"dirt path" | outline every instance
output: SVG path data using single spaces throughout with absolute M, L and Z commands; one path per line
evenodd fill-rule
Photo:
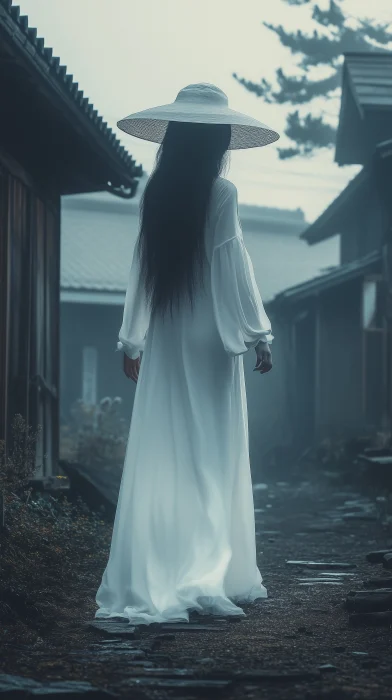
M 83 620 L 71 628 L 63 630 L 51 648 L 15 649 L 8 658 L 6 671 L 44 681 L 66 679 L 90 681 L 94 686 L 108 689 L 121 697 L 194 698 L 207 696 L 230 698 L 268 698 L 294 700 L 326 698 L 330 700 L 357 699 L 381 700 L 392 696 L 392 635 L 389 627 L 352 627 L 344 603 L 349 591 L 363 589 L 363 580 L 387 574 L 380 564 L 369 564 L 365 558 L 367 551 L 392 547 L 391 527 L 385 513 L 386 502 L 374 495 L 368 499 L 342 487 L 334 488 L 325 483 L 290 485 L 279 482 L 266 488 L 255 488 L 256 526 L 260 569 L 270 597 L 245 608 L 247 617 L 232 621 L 213 621 L 203 618 L 197 624 L 207 625 L 207 629 L 182 630 L 174 625 L 141 627 L 141 638 L 124 638 L 125 625 L 121 622 L 115 635 L 107 638 L 95 630 L 86 628 L 81 635 Z M 310 560 L 345 563 L 356 566 L 335 572 L 323 567 L 321 572 L 287 564 L 287 560 Z

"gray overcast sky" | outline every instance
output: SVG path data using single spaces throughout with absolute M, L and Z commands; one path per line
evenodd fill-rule
M 291 54 L 281 46 L 277 38 L 261 24 L 263 20 L 306 31 L 313 29 L 306 8 L 292 8 L 280 0 L 201 0 L 20 0 L 21 13 L 29 15 L 29 22 L 53 49 L 106 121 L 114 128 L 117 120 L 137 110 L 172 101 L 182 86 L 195 82 L 213 82 L 227 92 L 231 108 L 251 114 L 282 133 L 284 128 L 286 107 L 265 105 L 262 100 L 249 93 L 232 78 L 233 71 L 257 82 L 261 77 L 272 78 L 276 67 L 290 68 Z M 240 201 L 264 205 L 303 209 L 309 221 L 317 217 L 357 171 L 357 167 L 340 168 L 333 162 L 333 151 L 308 159 L 280 161 L 274 145 L 265 148 L 234 152 L 231 157 L 231 168 L 228 176 L 238 187 Z M 364 16 L 371 11 L 378 20 L 392 21 L 392 0 L 346 0 L 345 7 L 353 13 Z M 119 138 L 130 153 L 149 171 L 154 161 L 156 146 L 130 137 L 116 129 Z M 284 145 L 284 136 L 277 144 Z

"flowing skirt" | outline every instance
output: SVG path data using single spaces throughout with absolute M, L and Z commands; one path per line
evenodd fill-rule
M 200 297 L 192 315 L 186 308 L 172 320 L 169 315 L 162 319 L 152 317 L 146 340 L 135 396 L 127 448 L 114 525 L 109 559 L 96 596 L 96 618 L 124 617 L 134 624 L 189 621 L 189 612 L 222 615 L 245 615 L 239 604 L 268 596 L 256 560 L 254 508 L 249 458 L 247 404 L 242 355 L 230 356 L 224 350 L 214 320 L 211 301 L 208 294 Z

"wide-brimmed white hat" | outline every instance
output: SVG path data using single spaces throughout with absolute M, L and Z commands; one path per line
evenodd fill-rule
M 155 107 L 132 114 L 116 122 L 119 128 L 130 135 L 160 144 L 163 140 L 169 121 L 211 124 L 229 124 L 232 128 L 232 133 L 229 149 L 242 149 L 265 146 L 279 139 L 279 134 L 269 127 L 250 116 L 233 110 L 228 107 L 228 99 L 225 93 L 215 85 L 204 83 L 199 83 L 186 86 L 178 94 L 173 103 Z

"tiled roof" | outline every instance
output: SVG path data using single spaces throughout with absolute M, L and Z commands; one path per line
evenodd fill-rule
M 372 157 L 376 144 L 392 137 L 392 51 L 369 51 L 360 53 L 344 53 L 342 88 L 342 95 L 336 141 L 335 160 L 339 165 L 364 164 Z
M 62 199 L 61 274 L 61 289 L 118 292 L 125 292 L 134 245 L 137 237 L 139 224 L 137 203 L 133 200 L 121 200 L 105 192 L 98 196 L 94 195 L 78 197 L 66 197 Z
M 99 193 L 62 197 L 61 274 L 61 287 L 63 291 L 80 291 L 124 293 L 126 289 L 131 259 L 139 228 L 139 204 L 145 183 L 142 179 L 135 200 L 124 200 L 107 193 Z M 239 211 L 244 230 L 255 230 L 255 237 L 250 244 L 255 246 L 255 267 L 256 275 L 259 266 L 263 267 L 264 289 L 268 294 L 270 287 L 275 294 L 277 287 L 283 288 L 285 284 L 277 281 L 279 274 L 284 275 L 287 271 L 284 261 L 279 266 L 279 270 L 269 270 L 275 264 L 268 265 L 268 270 L 264 269 L 265 261 L 259 260 L 257 237 L 265 231 L 274 239 L 277 230 L 288 238 L 287 245 L 291 247 L 306 224 L 302 212 L 298 211 L 283 210 L 239 204 Z M 312 262 L 307 262 L 302 254 L 299 268 L 296 260 L 291 261 L 295 269 L 290 279 L 306 278 L 314 275 L 318 267 Z M 293 232 L 288 232 L 288 222 L 291 217 Z M 280 254 L 279 249 L 278 235 L 276 239 L 276 254 Z M 313 253 L 303 243 L 306 253 Z M 258 226 L 253 225 L 258 216 Z M 271 224 L 275 216 L 275 227 Z
M 315 295 L 325 290 L 356 278 L 376 268 L 381 263 L 381 253 L 377 250 L 362 258 L 346 264 L 337 266 L 336 268 L 328 272 L 303 283 L 287 289 L 276 296 L 270 303 L 270 307 L 274 309 L 283 303 L 294 303 L 308 297 Z
M 78 83 L 74 81 L 73 75 L 68 74 L 66 66 L 60 64 L 60 59 L 53 55 L 53 49 L 45 46 L 44 39 L 37 36 L 37 29 L 28 26 L 28 17 L 20 14 L 20 7 L 12 5 L 12 0 L 0 0 L 0 18 L 15 41 L 28 47 L 28 51 L 33 61 L 37 57 L 43 60 L 46 65 L 48 73 L 55 79 L 59 86 L 77 105 L 81 112 L 96 128 L 108 142 L 123 166 L 132 170 L 136 177 L 139 173 L 140 168 L 135 168 L 135 161 L 122 145 L 112 130 L 98 113 L 94 106 L 79 88 Z M 7 13 L 2 17 L 2 8 Z
M 345 53 L 345 60 L 344 69 L 351 84 L 353 94 L 360 109 L 368 107 L 392 107 L 392 52 L 371 52 L 367 53 Z

